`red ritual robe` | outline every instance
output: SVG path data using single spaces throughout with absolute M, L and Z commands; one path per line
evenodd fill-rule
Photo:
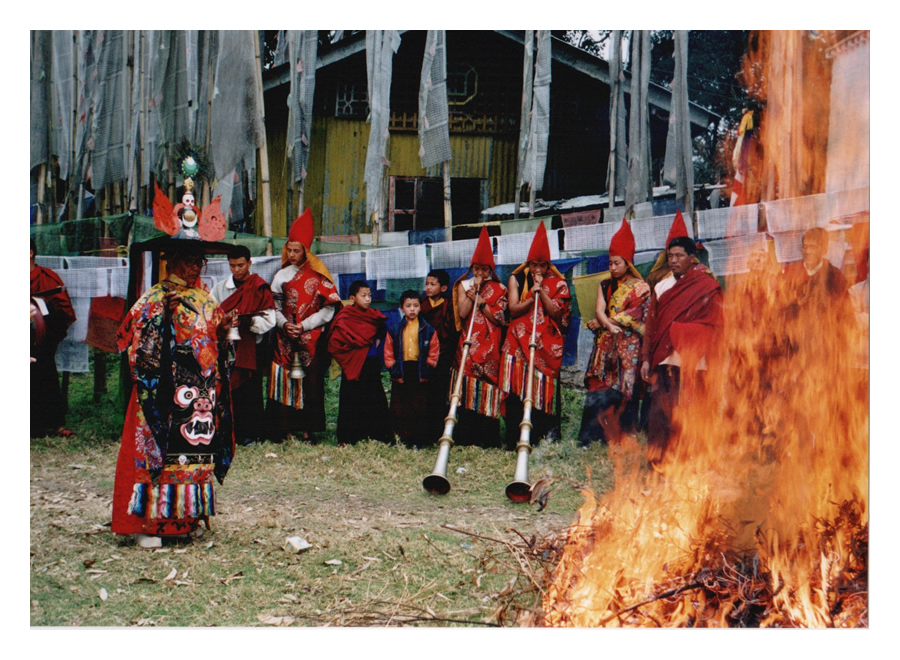
M 500 391 L 498 387 L 499 381 L 502 328 L 505 323 L 505 314 L 507 307 L 507 287 L 501 283 L 491 279 L 482 283 L 479 300 L 484 303 L 484 308 L 473 307 L 474 320 L 468 357 L 463 369 L 463 384 L 461 406 L 486 416 L 494 418 L 499 417 Z M 460 365 L 471 318 L 457 319 L 457 328 L 461 331 L 450 382 L 454 382 Z M 455 310 L 458 296 L 466 294 L 462 290 L 462 281 L 457 281 L 453 302 Z M 487 321 L 489 315 L 495 322 Z
M 555 414 L 555 398 L 562 361 L 565 337 L 571 319 L 571 298 L 568 285 L 565 279 L 549 275 L 542 280 L 541 289 L 551 299 L 554 310 L 563 312 L 560 320 L 556 321 L 547 314 L 542 304 L 537 304 L 536 344 L 534 361 L 533 394 L 533 406 L 549 414 Z M 534 321 L 535 308 L 531 307 L 526 314 L 511 320 L 503 348 L 500 378 L 500 388 L 505 395 L 514 394 L 524 400 L 526 387 L 532 328 Z M 520 300 L 524 301 L 533 297 L 534 291 L 530 290 L 520 296 Z
M 198 314 L 181 305 L 171 316 L 166 312 L 165 297 L 167 289 L 161 284 L 154 285 L 134 305 L 124 319 L 117 336 L 119 349 L 126 354 L 134 385 L 125 419 L 116 469 L 112 515 L 112 532 L 122 535 L 141 533 L 156 535 L 182 534 L 193 531 L 201 521 L 215 514 L 214 476 L 221 484 L 229 468 L 234 454 L 228 378 L 230 356 L 219 348 L 218 329 L 223 319 L 222 312 L 212 297 L 199 288 L 189 286 L 172 275 L 168 283 L 198 310 Z

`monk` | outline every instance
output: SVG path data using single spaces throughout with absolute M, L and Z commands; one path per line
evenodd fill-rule
M 314 440 L 311 434 L 325 430 L 324 379 L 327 366 L 327 326 L 340 306 L 340 298 L 332 276 L 326 267 L 310 250 L 314 235 L 312 213 L 308 208 L 293 222 L 282 256 L 283 267 L 274 276 L 271 287 L 275 302 L 277 330 L 269 379 L 267 412 L 270 418 L 272 439 L 279 442 L 289 435 L 301 435 L 304 440 Z M 300 377 L 292 377 L 295 355 L 301 369 Z
M 508 286 L 509 326 L 502 352 L 500 380 L 506 424 L 506 449 L 515 449 L 520 436 L 520 425 L 524 412 L 532 330 L 535 330 L 535 348 L 532 387 L 531 439 L 533 443 L 546 436 L 559 440 L 561 404 L 560 377 L 565 339 L 571 316 L 571 294 L 566 280 L 550 262 L 551 255 L 545 226 L 541 222 L 536 231 L 526 261 L 513 271 Z
M 487 228 L 483 226 L 468 271 L 454 283 L 453 294 L 454 313 L 460 337 L 453 368 L 451 372 L 451 383 L 455 385 L 458 373 L 462 373 L 462 397 L 460 403 L 458 425 L 454 439 L 460 444 L 472 444 L 484 447 L 500 447 L 499 420 L 501 396 L 499 385 L 502 331 L 506 323 L 507 290 L 497 276 Z M 467 361 L 462 365 L 462 357 L 471 327 L 471 337 Z
M 652 467 L 659 467 L 672 437 L 678 433 L 672 418 L 683 386 L 682 381 L 689 387 L 699 386 L 699 373 L 707 368 L 707 354 L 711 357 L 723 323 L 723 296 L 721 287 L 713 275 L 696 257 L 697 249 L 693 240 L 686 236 L 678 236 L 667 244 L 668 263 L 670 275 L 657 283 L 652 292 L 646 324 L 646 334 L 641 353 L 642 357 L 641 378 L 650 385 L 651 399 L 648 424 L 648 461 Z
M 241 337 L 235 346 L 236 360 L 230 379 L 236 443 L 245 446 L 251 446 L 265 437 L 263 389 L 263 376 L 268 369 L 269 364 L 267 336 L 276 324 L 274 299 L 269 284 L 257 274 L 251 272 L 252 259 L 247 246 L 236 246 L 227 258 L 232 275 L 216 283 L 210 293 L 219 304 L 224 313 L 232 315 Z

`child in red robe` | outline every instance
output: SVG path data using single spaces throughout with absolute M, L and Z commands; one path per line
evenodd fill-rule
M 384 341 L 386 316 L 379 311 L 370 307 L 372 300 L 371 288 L 365 281 L 357 280 L 350 285 L 349 296 L 351 304 L 343 307 L 334 318 L 328 337 L 328 350 L 342 370 L 337 427 L 337 439 L 340 444 L 354 444 L 363 439 L 370 438 L 385 442 L 390 442 L 387 399 L 381 381 L 382 361 L 379 353 Z

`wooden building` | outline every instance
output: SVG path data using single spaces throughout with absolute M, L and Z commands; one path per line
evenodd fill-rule
M 447 58 L 450 119 L 452 213 L 454 225 L 478 221 L 481 209 L 510 202 L 515 198 L 517 146 L 521 100 L 524 31 L 482 31 L 447 31 Z M 364 174 L 369 134 L 364 32 L 355 32 L 332 45 L 319 47 L 310 156 L 303 202 L 313 210 L 318 235 L 345 235 L 372 231 L 366 217 Z M 545 179 L 539 194 L 545 200 L 604 193 L 609 146 L 609 71 L 607 62 L 554 38 L 551 91 L 550 134 Z M 388 147 L 386 231 L 443 227 L 442 184 L 440 167 L 422 169 L 418 154 L 418 94 L 426 31 L 404 31 L 393 61 L 390 133 Z M 265 107 L 273 209 L 273 235 L 284 236 L 297 210 L 292 206 L 285 154 L 289 88 L 288 63 L 264 74 Z M 651 148 L 654 160 L 663 161 L 671 96 L 665 88 L 651 84 Z M 717 115 L 691 104 L 692 130 L 705 131 Z M 630 90 L 626 79 L 626 106 Z

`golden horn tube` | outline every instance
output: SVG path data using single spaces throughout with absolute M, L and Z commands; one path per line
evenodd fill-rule
M 526 502 L 530 500 L 530 493 L 531 487 L 528 481 L 528 475 L 529 459 L 532 448 L 530 442 L 530 437 L 532 429 L 531 415 L 533 406 L 533 389 L 534 359 L 536 347 L 536 329 L 539 297 L 535 296 L 533 323 L 530 343 L 529 360 L 526 381 L 525 398 L 523 402 L 523 416 L 520 425 L 520 437 L 516 447 L 517 454 L 515 471 L 513 481 L 507 486 L 505 491 L 508 498 L 515 502 Z
M 462 386 L 465 365 L 468 358 L 478 299 L 477 295 L 471 314 L 467 336 L 463 344 L 463 351 L 450 402 L 450 407 L 445 420 L 444 430 L 439 440 L 438 454 L 433 472 L 423 479 L 423 488 L 430 493 L 438 495 L 443 495 L 450 491 L 450 483 L 446 476 L 448 465 L 450 449 L 453 445 L 453 433 L 457 420 L 457 412 L 461 398 Z

